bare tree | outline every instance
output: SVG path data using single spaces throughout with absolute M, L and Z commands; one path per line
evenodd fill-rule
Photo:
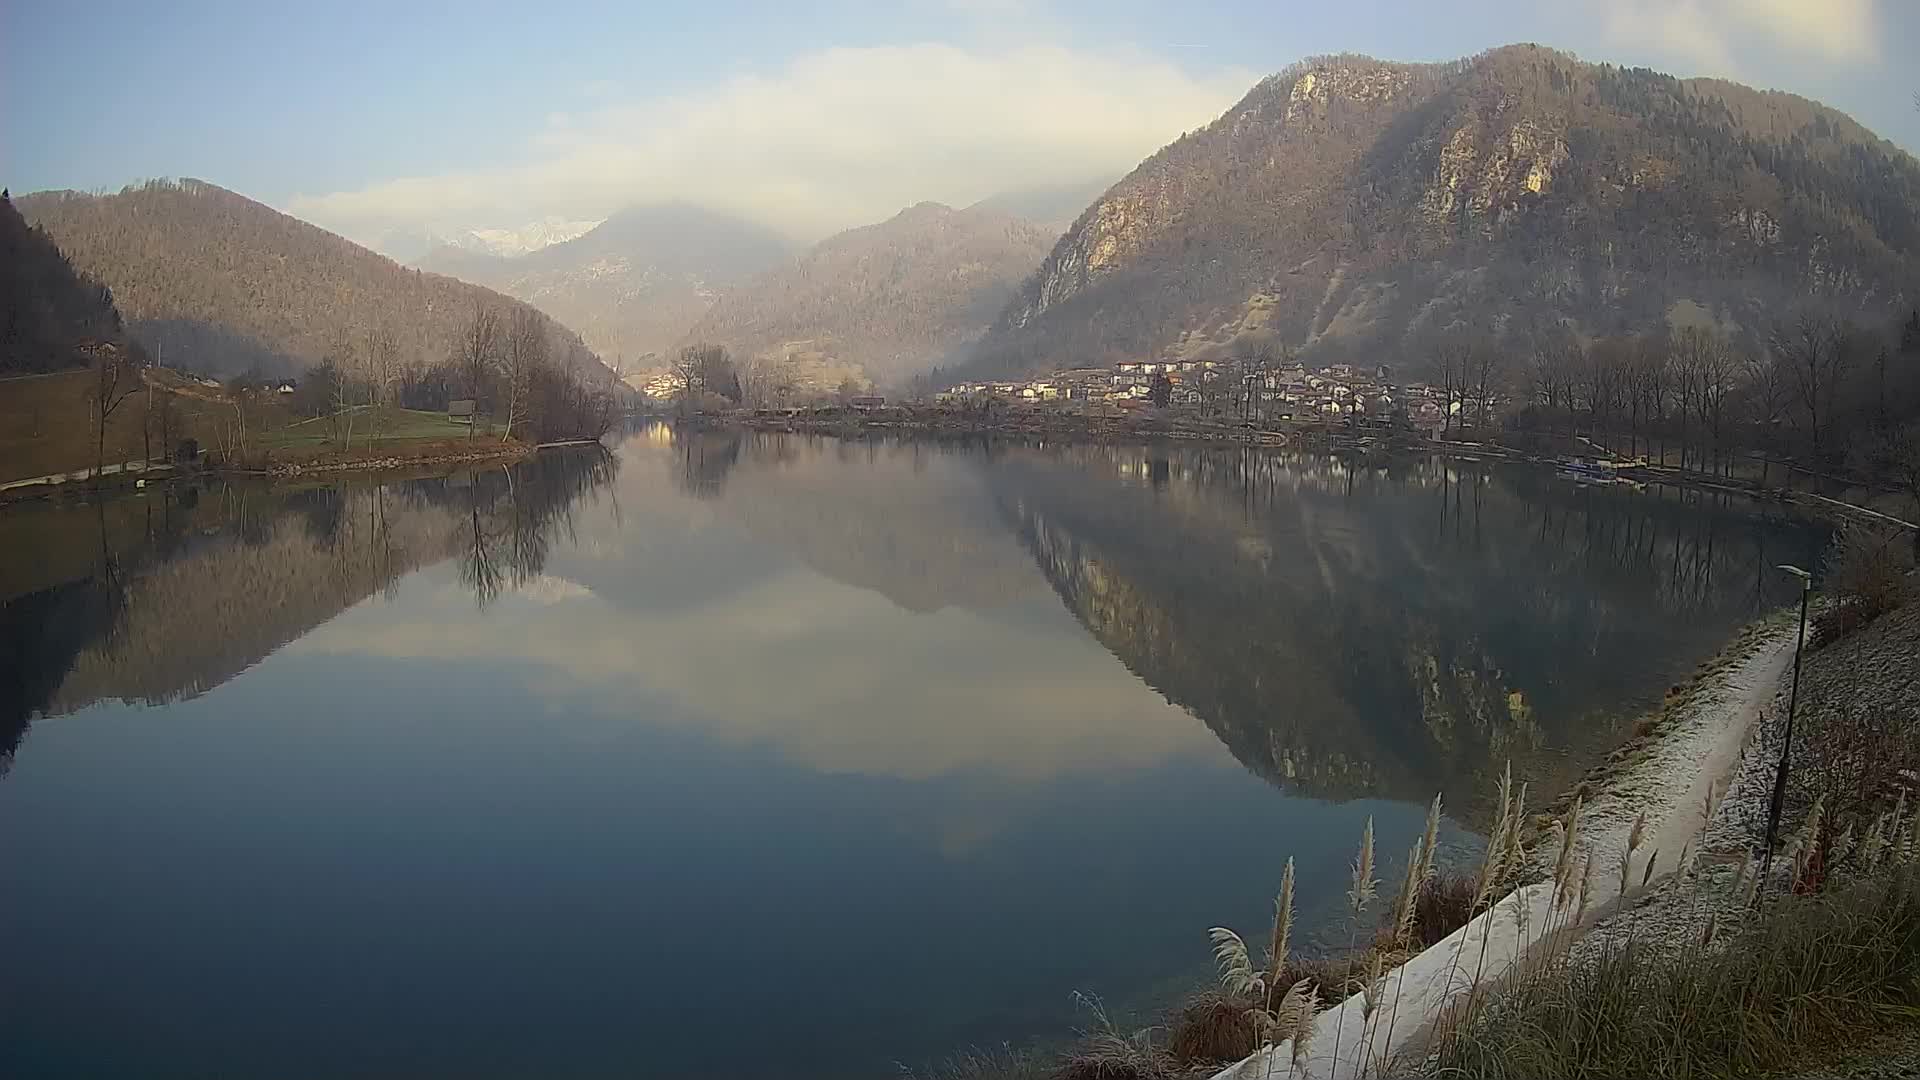
M 1727 339 L 1718 334 L 1702 332 L 1695 355 L 1695 390 L 1699 421 L 1707 436 L 1707 455 L 1700 463 L 1706 472 L 1728 466 L 1725 448 L 1725 430 L 1728 417 L 1728 403 L 1736 388 L 1739 374 L 1739 365 Z
M 697 409 L 708 368 L 710 355 L 717 352 L 724 357 L 724 350 L 717 346 L 702 344 L 684 346 L 673 358 L 671 367 L 678 390 L 682 415 Z
M 366 331 L 366 370 L 368 385 L 368 403 L 372 408 L 371 426 L 376 438 L 384 423 L 383 410 L 390 410 L 402 373 L 402 364 L 396 338 L 390 327 L 380 323 Z
M 1616 340 L 1599 340 L 1585 350 L 1578 375 L 1579 392 L 1590 415 L 1590 435 L 1603 446 L 1610 420 L 1619 403 L 1626 361 L 1630 355 L 1625 344 Z
M 136 360 L 123 345 L 110 342 L 99 342 L 82 346 L 80 351 L 90 359 L 92 377 L 88 385 L 87 395 L 96 435 L 96 458 L 94 476 L 96 483 L 104 465 L 105 431 L 112 415 L 127 398 L 143 387 Z
M 1744 382 L 1747 392 L 1747 416 L 1761 427 L 1763 448 L 1772 442 L 1774 427 L 1779 421 L 1789 394 L 1788 381 L 1781 358 L 1765 349 L 1752 352 L 1745 360 L 1746 376 Z M 1763 451 L 1761 485 L 1767 484 L 1769 460 Z
M 1809 440 L 1815 461 L 1822 458 L 1839 387 L 1847 372 L 1850 356 L 1845 329 L 1839 321 L 1829 316 L 1803 313 L 1792 325 L 1776 327 L 1769 343 L 1783 364 L 1786 384 L 1796 409 L 1791 415 Z
M 498 355 L 501 329 L 498 310 L 485 302 L 476 299 L 470 316 L 462 326 L 454 351 L 455 366 L 467 393 L 475 403 L 476 425 L 478 421 L 479 404 L 484 394 L 485 383 Z
M 1492 397 L 1497 383 L 1505 370 L 1505 356 L 1490 342 L 1468 342 L 1463 360 L 1463 380 L 1471 389 L 1477 416 L 1477 424 L 1484 432 L 1489 423 Z
M 515 426 L 525 420 L 528 396 L 536 368 L 547 361 L 547 336 L 544 321 L 533 309 L 523 306 L 512 309 L 502 351 L 500 371 L 502 403 L 506 413 L 506 423 L 501 435 L 503 443 L 509 439 Z
M 1700 407 L 1706 355 L 1713 348 L 1715 336 L 1699 327 L 1684 327 L 1675 336 L 1671 350 L 1672 370 L 1671 393 L 1679 423 L 1679 439 L 1681 447 L 1681 469 L 1687 469 L 1688 453 L 1691 448 L 1690 425 L 1696 409 Z
M 1440 374 L 1444 395 L 1443 436 L 1451 430 L 1457 413 L 1464 419 L 1469 379 L 1469 370 L 1474 358 L 1474 348 L 1465 338 L 1449 337 L 1434 346 L 1433 357 L 1434 363 Z
M 795 386 L 791 369 L 784 357 L 761 353 L 749 357 L 744 361 L 741 376 L 743 404 L 755 408 L 772 406 L 789 399 Z
M 145 419 L 150 438 L 157 434 L 163 460 L 171 460 L 175 450 L 174 438 L 177 416 L 172 393 L 164 392 L 157 384 L 149 383 L 147 393 L 151 399 Z

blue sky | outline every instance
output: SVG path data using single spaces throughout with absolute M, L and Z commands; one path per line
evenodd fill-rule
M 1012 0 L 785 3 L 268 3 L 5 0 L 0 5 L 0 181 L 17 190 L 111 188 L 154 175 L 198 175 L 367 241 L 394 227 L 514 226 L 545 215 L 592 217 L 647 198 L 689 198 L 757 217 L 802 238 L 883 216 L 922 197 L 961 203 L 1005 188 L 1116 176 L 1153 149 L 1216 115 L 1259 77 L 1306 55 L 1348 50 L 1404 60 L 1450 59 L 1516 40 L 1540 41 L 1597 60 L 1653 66 L 1679 74 L 1717 74 L 1822 99 L 1911 150 L 1920 146 L 1919 80 L 1894 43 L 1920 41 L 1920 5 L 1897 0 L 1520 0 L 1164 3 Z

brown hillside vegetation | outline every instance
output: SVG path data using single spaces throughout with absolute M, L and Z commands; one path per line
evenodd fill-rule
M 77 346 L 86 341 L 119 341 L 121 325 L 110 294 L 104 286 L 78 273 L 43 230 L 29 227 L 6 192 L 0 192 L 0 374 L 49 372 L 86 363 Z
M 352 370 L 369 333 L 391 334 L 402 365 L 423 366 L 445 360 L 476 303 L 511 309 L 519 304 L 482 287 L 403 267 L 349 241 L 210 183 L 190 180 L 151 182 L 110 195 L 44 191 L 16 200 L 26 219 L 44 228 L 77 268 L 109 286 L 131 334 L 168 365 L 220 376 L 256 368 L 265 375 L 295 375 L 331 356 Z M 574 333 L 549 323 L 557 354 L 570 368 L 591 370 L 599 364 Z
M 721 298 L 691 332 L 692 340 L 720 342 L 739 354 L 780 356 L 786 342 L 805 342 L 809 351 L 862 370 L 868 379 L 886 384 L 924 373 L 949 354 L 978 337 L 1049 250 L 1055 235 L 1045 228 L 981 206 L 958 211 L 936 203 L 920 203 L 881 223 L 849 230 L 826 239 L 805 254 Z
M 1438 336 L 1463 329 L 1513 340 L 1551 327 L 1591 336 L 1635 333 L 1663 323 L 1684 299 L 1729 330 L 1764 330 L 1787 301 L 1821 303 L 1877 316 L 1911 296 L 1920 277 L 1920 164 L 1836 111 L 1790 95 L 1590 63 L 1538 46 L 1510 46 L 1455 63 L 1412 65 L 1347 55 L 1306 60 L 1262 81 L 1220 119 L 1155 153 L 1085 212 L 1004 312 L 973 361 L 980 374 L 1031 370 L 1164 351 L 1232 350 L 1274 338 L 1320 358 L 1414 359 Z

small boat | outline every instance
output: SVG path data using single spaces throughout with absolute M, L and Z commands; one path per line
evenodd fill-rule
M 1559 474 L 1582 483 L 1609 484 L 1621 482 L 1617 469 L 1612 463 L 1592 459 L 1576 457 L 1569 459 L 1562 459 L 1559 464 Z

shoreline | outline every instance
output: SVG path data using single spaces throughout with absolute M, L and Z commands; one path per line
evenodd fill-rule
M 280 480 L 344 473 L 374 473 L 469 464 L 511 463 L 526 460 L 543 450 L 593 444 L 599 441 L 582 439 L 536 444 L 516 442 L 460 453 L 438 453 L 415 456 L 393 453 L 386 447 L 341 460 L 326 460 L 326 454 L 300 461 L 271 462 L 261 466 L 210 464 L 185 467 L 169 462 L 115 464 L 104 467 L 97 478 L 92 469 L 27 478 L 0 486 L 0 507 L 54 498 L 67 494 L 120 493 L 145 488 L 147 480 L 157 484 L 199 476 L 262 478 Z
M 1364 993 L 1357 993 L 1321 1011 L 1303 1067 L 1309 1075 L 1336 1080 L 1357 1076 L 1362 1068 L 1355 1049 L 1365 1044 L 1371 1057 L 1400 1055 L 1428 1039 L 1436 1022 L 1473 990 L 1459 976 L 1474 970 L 1474 985 L 1494 985 L 1545 946 L 1587 940 L 1636 899 L 1657 894 L 1684 870 L 1679 857 L 1703 831 L 1702 804 L 1711 787 L 1732 786 L 1763 713 L 1791 669 L 1798 624 L 1779 610 L 1748 623 L 1705 667 L 1709 670 L 1685 692 L 1662 706 L 1657 728 L 1625 744 L 1550 808 L 1562 814 L 1576 792 L 1591 787 L 1591 797 L 1583 799 L 1580 834 L 1589 857 L 1596 860 L 1595 900 L 1578 924 L 1556 923 L 1552 880 L 1520 886 L 1445 939 L 1416 954 L 1384 977 L 1377 1014 L 1368 1018 Z M 1213 1080 L 1241 1080 L 1265 1074 L 1270 1053 L 1278 1070 L 1292 1052 L 1290 1042 L 1252 1055 L 1213 1074 Z M 1646 837 L 1637 851 L 1627 853 L 1629 831 L 1641 813 L 1647 817 Z M 1616 869 L 1624 852 L 1629 854 L 1628 889 L 1621 893 Z M 1335 1060 L 1333 1046 L 1345 1046 L 1350 1055 Z M 1732 799 L 1722 798 L 1715 819 L 1723 815 Z M 1632 884 L 1654 874 L 1643 887 Z
M 1437 440 L 1400 428 L 1350 429 L 1310 423 L 1291 423 L 1283 427 L 1255 427 L 1166 418 L 1063 416 L 1031 417 L 1025 421 L 960 422 L 948 415 L 907 414 L 898 416 L 850 415 L 818 416 L 738 416 L 654 417 L 670 424 L 850 438 L 868 435 L 898 435 L 961 440 L 996 438 L 1091 444 L 1150 445 L 1163 442 L 1208 447 L 1438 454 L 1468 460 L 1496 460 L 1558 466 L 1562 461 L 1499 443 Z M 1919 523 L 1815 492 L 1761 484 L 1671 467 L 1623 462 L 1618 465 L 1620 482 L 1709 492 L 1786 505 L 1836 521 L 1857 521 L 1920 532 Z

